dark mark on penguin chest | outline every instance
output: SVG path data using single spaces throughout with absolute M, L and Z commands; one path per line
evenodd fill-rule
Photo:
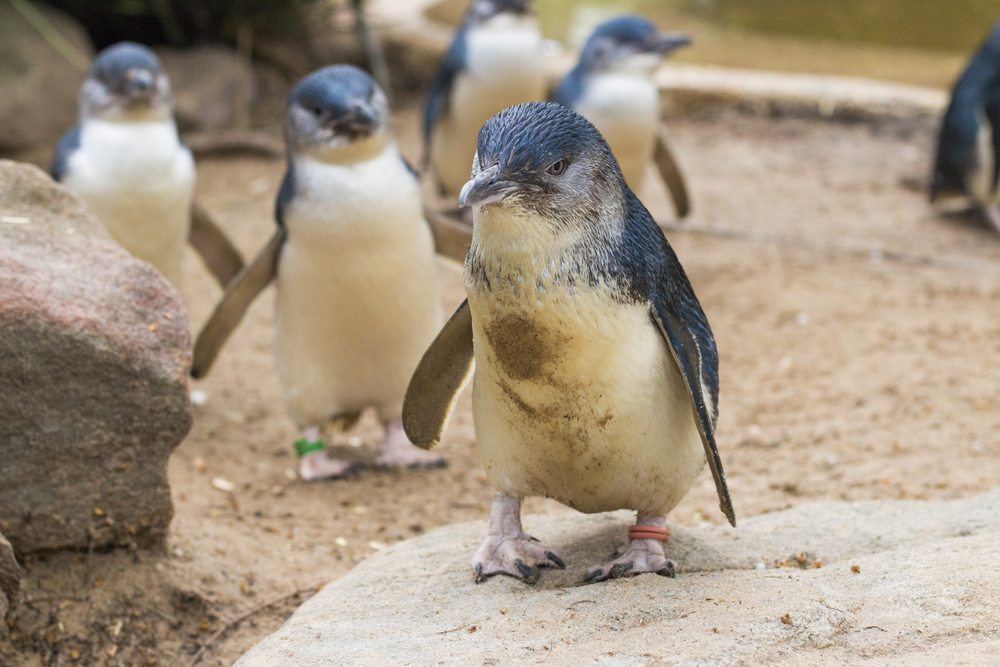
M 514 380 L 542 380 L 541 374 L 545 365 L 554 361 L 561 355 L 560 349 L 564 340 L 563 336 L 541 326 L 531 319 L 520 314 L 504 315 L 489 323 L 484 330 L 486 337 L 504 373 Z

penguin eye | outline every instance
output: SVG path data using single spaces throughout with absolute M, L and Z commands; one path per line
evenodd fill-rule
M 317 106 L 309 109 L 309 110 L 314 116 L 318 118 L 319 117 L 323 114 L 323 110 L 319 107 Z
M 557 176 L 561 175 L 566 169 L 569 165 L 565 159 L 560 159 L 548 167 L 546 170 L 547 173 Z

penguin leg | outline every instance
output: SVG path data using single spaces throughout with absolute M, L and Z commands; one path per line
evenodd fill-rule
M 325 450 L 321 449 L 317 451 L 310 451 L 301 455 L 299 459 L 299 476 L 304 480 L 309 481 L 340 478 L 359 471 L 361 467 L 360 463 L 340 460 L 329 457 Z M 321 432 L 319 426 L 311 425 L 302 429 L 303 439 L 309 443 L 321 442 Z
M 542 546 L 529 535 L 522 530 L 520 515 L 521 500 L 497 493 L 491 508 L 489 534 L 472 559 L 476 583 L 482 583 L 489 577 L 500 574 L 518 578 L 530 584 L 538 580 L 540 567 L 552 567 L 565 568 L 563 561 L 554 553 Z
M 388 423 L 385 428 L 385 436 L 379 448 L 375 463 L 376 467 L 393 468 L 439 468 L 448 466 L 446 461 L 442 456 L 414 446 L 404 432 L 401 418 L 396 418 Z
M 983 211 L 986 218 L 991 224 L 997 232 L 1000 232 L 1000 205 L 995 204 L 991 204 L 984 207 Z
M 648 572 L 653 572 L 663 576 L 674 577 L 676 572 L 676 562 L 665 557 L 661 539 L 640 538 L 631 539 L 629 544 L 618 550 L 618 557 L 606 564 L 591 568 L 583 582 L 604 581 L 610 579 L 629 577 Z M 666 516 L 647 516 L 639 515 L 636 521 L 635 527 L 651 526 L 658 529 L 664 529 L 666 522 Z

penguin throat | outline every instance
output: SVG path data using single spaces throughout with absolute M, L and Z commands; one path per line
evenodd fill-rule
M 301 153 L 318 162 L 339 165 L 368 161 L 377 157 L 382 154 L 392 141 L 392 134 L 385 130 L 381 130 L 373 135 L 348 141 L 340 142 L 319 146 L 311 146 L 301 149 Z

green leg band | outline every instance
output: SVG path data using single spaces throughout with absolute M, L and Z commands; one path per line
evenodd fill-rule
M 310 441 L 305 438 L 300 438 L 294 442 L 294 446 L 297 456 L 301 457 L 308 453 L 325 449 L 325 444 L 322 440 Z

